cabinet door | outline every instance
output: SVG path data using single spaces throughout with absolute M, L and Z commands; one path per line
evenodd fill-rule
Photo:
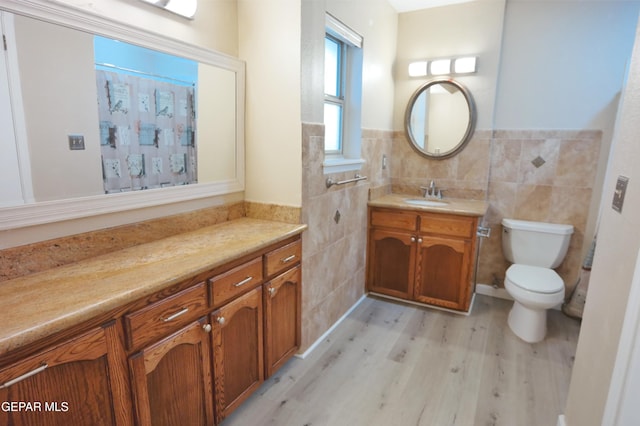
M 213 312 L 213 332 L 212 337 L 213 341 L 216 421 L 219 423 L 254 391 L 260 386 L 264 379 L 263 336 L 262 297 L 262 287 L 258 287 Z
M 275 278 L 265 285 L 264 300 L 264 313 L 265 319 L 264 323 L 265 343 L 265 378 L 270 376 L 296 352 L 300 346 L 301 332 L 301 267 L 297 266 Z
M 213 401 L 211 377 L 209 332 L 212 327 L 202 319 L 188 325 L 175 333 L 131 356 L 129 360 L 133 385 L 134 402 L 137 424 L 158 426 L 165 425 L 211 425 L 213 421 Z
M 375 229 L 370 231 L 367 285 L 369 291 L 375 292 L 405 299 L 413 298 L 414 261 L 416 254 L 416 248 L 415 237 L 409 233 L 398 232 Z
M 126 359 L 114 322 L 92 330 L 0 370 L 0 400 L 3 406 L 0 412 L 0 425 L 120 425 L 131 424 L 131 410 L 126 365 Z
M 419 251 L 416 275 L 415 300 L 425 303 L 436 305 L 458 310 L 468 310 L 470 286 L 471 244 L 469 240 L 455 238 L 420 236 Z

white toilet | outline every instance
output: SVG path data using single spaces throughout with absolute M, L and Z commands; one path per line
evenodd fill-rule
M 573 225 L 554 224 L 510 219 L 503 219 L 502 245 L 505 258 L 513 264 L 506 270 L 505 288 L 515 301 L 509 314 L 508 323 L 512 331 L 523 340 L 532 343 L 543 340 L 546 333 L 547 310 L 563 302 L 566 288 L 562 279 L 553 269 L 560 265 L 566 255 L 573 230 Z

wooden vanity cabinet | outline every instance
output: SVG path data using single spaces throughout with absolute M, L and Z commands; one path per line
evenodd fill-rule
M 265 352 L 265 378 L 269 377 L 285 363 L 299 349 L 301 342 L 301 268 L 299 265 L 274 278 L 264 285 L 263 297 L 264 301 L 264 330 Z
M 367 287 L 368 291 L 380 294 L 461 311 L 468 311 L 471 299 L 474 258 L 478 217 L 438 213 L 407 211 L 378 208 L 369 208 L 369 239 L 368 246 Z
M 232 301 L 212 313 L 213 333 L 212 331 L 215 404 L 216 412 L 216 421 L 219 423 L 259 387 L 264 380 L 262 286 L 258 287 Z
M 369 258 L 371 259 L 368 270 L 367 281 L 369 291 L 404 299 L 413 299 L 416 256 L 417 252 L 414 233 L 373 228 L 369 234 Z
M 214 420 L 211 367 L 210 324 L 206 319 L 202 318 L 129 357 L 136 422 L 139 425 L 169 426 L 181 424 L 188 425 L 212 425 Z
M 62 343 L 43 350 L 15 363 L 0 369 L 0 400 L 5 404 L 0 412 L 0 425 L 49 425 L 53 426 L 84 425 L 128 425 L 132 423 L 131 416 L 128 378 L 124 350 L 118 336 L 116 320 L 82 333 Z M 20 403 L 30 405 L 20 407 Z
M 213 425 L 221 422 L 262 384 L 266 375 L 270 375 L 299 349 L 301 334 L 301 243 L 299 234 L 204 272 L 200 271 L 184 281 L 103 314 L 106 325 L 90 328 L 102 322 L 98 318 L 35 343 L 0 358 L 0 402 L 15 403 L 16 410 L 0 409 L 0 425 L 153 425 Z M 32 403 L 19 411 L 17 403 Z

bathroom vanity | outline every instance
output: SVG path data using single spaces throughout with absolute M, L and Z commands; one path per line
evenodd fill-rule
M 369 202 L 368 223 L 367 290 L 375 294 L 463 312 L 469 311 L 473 293 L 473 281 L 478 239 L 477 232 L 479 222 L 488 208 L 484 201 L 450 199 L 431 202 L 397 194 L 390 194 Z
M 95 425 L 168 424 L 208 425 L 220 422 L 298 350 L 301 336 L 301 234 L 305 226 L 244 218 L 112 253 L 107 255 L 4 282 L 0 288 L 0 399 L 11 405 L 0 411 L 0 424 L 41 424 L 54 425 L 91 424 Z

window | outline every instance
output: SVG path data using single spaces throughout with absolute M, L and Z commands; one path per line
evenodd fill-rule
M 342 154 L 342 150 L 344 99 L 344 79 L 345 75 L 344 68 L 345 44 L 341 41 L 327 34 L 325 38 L 324 98 L 325 153 L 330 154 Z
M 326 14 L 326 26 L 324 58 L 324 114 L 325 136 L 325 173 L 353 170 L 358 170 L 364 161 L 360 157 L 361 119 L 362 63 L 362 37 L 333 16 Z

